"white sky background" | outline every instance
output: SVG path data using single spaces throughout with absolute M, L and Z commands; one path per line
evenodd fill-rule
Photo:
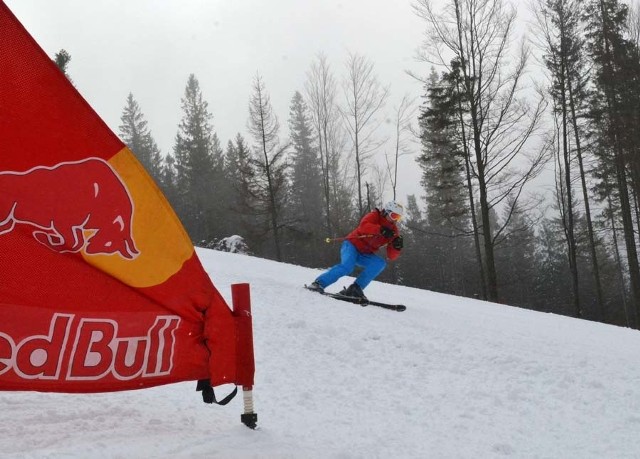
M 281 141 L 288 137 L 287 123 L 291 98 L 296 90 L 303 92 L 307 72 L 318 54 L 322 52 L 327 56 L 337 78 L 341 78 L 348 52 L 363 54 L 373 61 L 380 82 L 391 87 L 391 95 L 386 108 L 388 119 L 393 120 L 392 111 L 405 94 L 418 98 L 422 92 L 421 85 L 405 72 L 410 69 L 427 75 L 429 67 L 415 60 L 416 49 L 422 41 L 423 23 L 412 11 L 410 0 L 205 0 L 68 0 L 52 2 L 47 0 L 4 0 L 9 7 L 50 57 L 64 47 L 71 55 L 70 74 L 77 88 L 110 127 L 117 133 L 127 94 L 131 91 L 142 108 L 153 135 L 164 154 L 171 152 L 181 115 L 180 102 L 190 72 L 196 75 L 214 118 L 213 124 L 223 146 L 239 132 L 248 139 L 246 124 L 253 77 L 259 72 L 265 83 L 281 125 Z M 413 155 L 401 158 L 399 198 L 404 200 L 407 193 L 423 194 L 419 186 L 420 174 Z M 386 148 L 391 153 L 392 146 L 390 141 Z

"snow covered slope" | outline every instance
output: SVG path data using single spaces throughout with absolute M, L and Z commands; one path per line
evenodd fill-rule
M 240 424 L 241 397 L 225 407 L 204 405 L 192 382 L 138 391 L 87 395 L 0 392 L 0 458 L 504 458 L 640 458 L 640 332 L 440 294 L 374 282 L 365 292 L 371 299 L 392 299 L 409 307 L 402 313 L 340 302 L 302 289 L 321 271 L 236 254 L 199 250 L 199 255 L 219 290 L 230 301 L 230 283 L 251 283 L 257 370 L 254 395 L 260 430 L 252 431 Z M 351 281 L 345 278 L 334 290 Z

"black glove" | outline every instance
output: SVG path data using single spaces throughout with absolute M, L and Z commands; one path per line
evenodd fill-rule
M 393 239 L 392 244 L 393 248 L 400 250 L 403 248 L 403 237 L 400 235 Z
M 383 237 L 388 238 L 390 238 L 394 236 L 394 234 L 393 230 L 385 226 L 381 226 L 380 233 Z

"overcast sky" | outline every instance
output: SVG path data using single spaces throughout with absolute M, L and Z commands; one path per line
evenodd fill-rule
M 423 22 L 413 13 L 410 0 L 57 0 L 4 0 L 11 10 L 51 57 L 63 47 L 72 55 L 69 71 L 77 88 L 116 134 L 127 94 L 133 92 L 164 155 L 171 151 L 181 115 L 180 103 L 189 73 L 195 73 L 214 118 L 213 123 L 223 146 L 239 132 L 245 135 L 252 81 L 257 71 L 262 76 L 281 124 L 281 138 L 286 141 L 289 105 L 295 90 L 303 91 L 307 71 L 319 52 L 325 53 L 337 77 L 341 77 L 348 52 L 356 52 L 373 60 L 379 80 L 391 86 L 391 95 L 387 108 L 388 116 L 406 92 L 413 97 L 420 97 L 422 86 L 406 74 L 406 69 L 428 74 L 428 66 L 415 60 L 416 50 L 422 40 Z M 402 158 L 399 197 L 405 200 L 406 193 L 422 194 L 418 184 L 420 175 L 413 156 Z

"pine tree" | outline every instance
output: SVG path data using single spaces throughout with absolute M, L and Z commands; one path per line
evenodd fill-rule
M 598 137 L 601 169 L 613 169 L 616 190 L 619 201 L 631 288 L 633 297 L 635 317 L 634 323 L 636 327 L 640 326 L 640 271 L 633 218 L 633 206 L 629 190 L 630 185 L 636 195 L 640 195 L 640 160 L 638 160 L 638 105 L 640 101 L 640 63 L 638 59 L 638 51 L 632 42 L 625 38 L 628 8 L 617 0 L 591 0 L 586 3 L 585 10 L 588 50 L 593 63 L 595 89 L 591 101 L 591 117 L 595 126 L 602 130 L 603 135 Z
M 458 105 L 456 87 L 452 86 L 447 74 L 439 78 L 433 69 L 429 79 L 427 91 L 428 106 L 421 112 L 420 121 L 422 152 L 417 160 L 423 172 L 421 183 L 426 192 L 427 214 L 431 226 L 438 228 L 446 228 L 446 235 L 452 235 L 458 232 L 467 230 L 468 216 L 464 183 L 464 158 L 460 143 L 457 115 Z
M 119 133 L 122 140 L 136 156 L 148 172 L 157 182 L 161 182 L 162 168 L 162 158 L 158 147 L 149 130 L 148 125 L 139 105 L 130 92 L 129 94 L 121 118 L 121 124 L 119 127 Z
M 56 53 L 53 60 L 62 73 L 66 76 L 69 81 L 73 84 L 73 81 L 70 76 L 68 70 L 68 65 L 71 60 L 71 56 L 65 49 L 61 49 L 60 51 Z
M 496 262 L 501 273 L 500 291 L 504 302 L 508 304 L 533 309 L 537 306 L 535 300 L 536 295 L 535 274 L 537 270 L 536 259 L 536 237 L 533 223 L 529 215 L 518 204 L 506 207 L 513 210 L 510 215 L 505 215 L 504 218 L 510 218 L 510 231 L 496 243 Z
M 256 221 L 258 214 L 257 192 L 255 180 L 256 172 L 253 164 L 251 152 L 244 138 L 238 132 L 234 142 L 229 140 L 225 157 L 225 180 L 230 188 L 230 197 L 227 202 L 227 215 L 235 234 L 241 235 L 251 249 L 260 246 L 259 235 L 266 232 L 257 227 Z
M 208 103 L 204 100 L 198 80 L 192 73 L 188 80 L 184 96 L 181 101 L 183 115 L 175 140 L 174 151 L 178 197 L 177 211 L 193 240 L 199 243 L 203 241 L 212 241 L 218 234 L 215 227 L 219 224 L 222 213 L 224 197 L 220 192 L 223 182 L 223 154 L 217 136 L 213 131 L 212 116 L 208 108 Z
M 288 207 L 291 215 L 291 222 L 289 226 L 292 241 L 295 246 L 293 252 L 295 261 L 302 264 L 312 264 L 323 258 L 324 249 L 322 245 L 323 223 L 323 209 L 322 176 L 321 164 L 313 132 L 309 111 L 302 95 L 296 91 L 291 101 L 289 119 L 289 126 L 291 150 L 291 196 Z
M 574 311 L 571 287 L 566 283 L 570 276 L 566 251 L 567 247 L 564 238 L 561 220 L 555 219 L 545 219 L 539 229 L 536 246 L 536 270 L 534 280 L 534 292 L 532 309 L 544 312 L 551 312 L 570 316 L 574 316 Z
M 426 268 L 425 264 L 433 265 L 429 261 L 433 259 L 430 252 L 429 237 L 427 233 L 427 224 L 422 212 L 419 207 L 415 195 L 409 195 L 407 198 L 405 217 L 403 218 L 402 231 L 404 242 L 403 254 L 396 261 L 398 268 L 399 276 L 402 280 L 402 284 L 415 287 L 437 289 L 432 278 L 432 271 Z
M 180 195 L 177 188 L 177 176 L 174 156 L 170 154 L 166 156 L 166 157 L 162 165 L 159 184 L 164 194 L 174 209 L 177 209 L 179 204 Z
M 429 261 L 424 263 L 434 281 L 433 288 L 444 292 L 460 294 L 465 293 L 463 267 L 467 262 L 471 247 L 466 236 L 471 234 L 464 175 L 464 156 L 461 139 L 459 134 L 458 109 L 459 105 L 457 87 L 451 75 L 445 74 L 439 77 L 433 69 L 427 85 L 427 102 L 420 116 L 420 131 L 422 146 L 422 152 L 417 160 L 423 172 L 421 182 L 426 193 L 428 242 L 430 249 Z

